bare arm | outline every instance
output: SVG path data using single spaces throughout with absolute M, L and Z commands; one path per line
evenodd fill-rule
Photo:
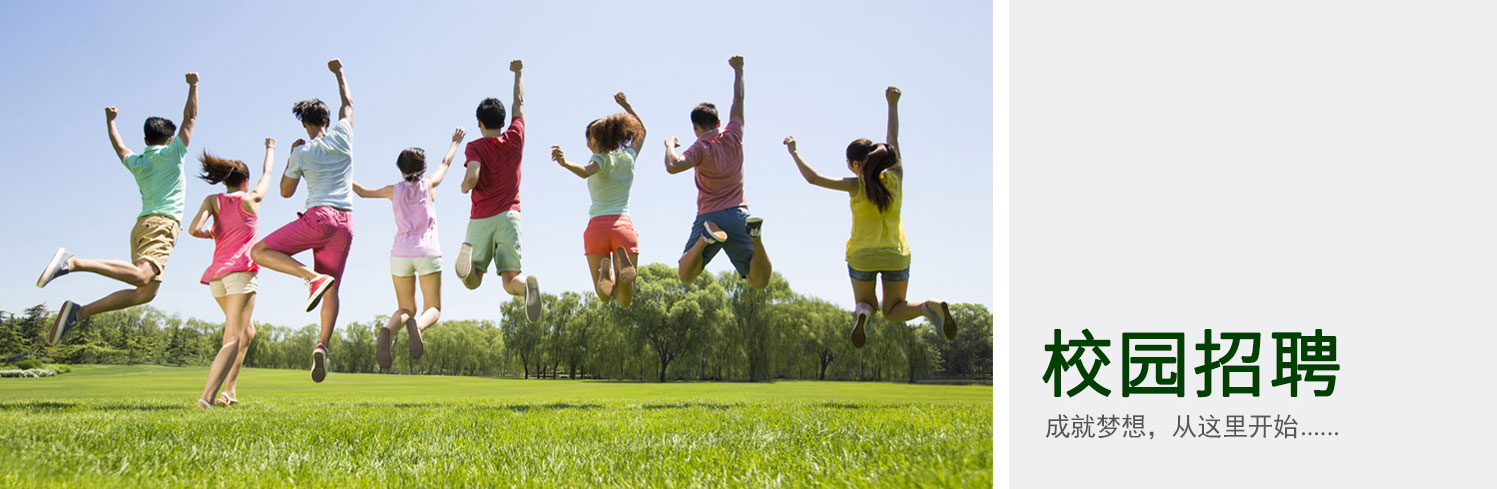
M 340 120 L 348 120 L 351 124 L 352 110 L 351 93 L 347 85 L 345 76 L 342 69 L 342 65 L 340 59 L 334 58 L 328 62 L 328 67 L 335 75 L 339 88 L 341 103 L 338 116 Z
M 523 65 L 521 60 L 516 59 L 511 62 L 510 69 L 515 74 L 513 100 L 512 106 L 513 112 L 513 118 L 524 119 L 524 87 L 522 77 L 522 73 Z
M 886 138 L 886 143 L 893 147 L 897 155 L 901 155 L 898 163 L 889 169 L 893 171 L 899 176 L 903 177 L 902 166 L 903 157 L 899 150 L 898 139 L 898 117 L 897 104 L 901 94 L 900 89 L 891 85 L 886 90 L 886 98 L 888 102 L 888 124 Z
M 801 174 L 808 183 L 825 188 L 853 193 L 857 188 L 857 178 L 853 177 L 840 179 L 835 179 L 821 175 L 808 165 L 798 153 L 796 140 L 792 137 L 787 137 L 783 142 L 796 163 Z
M 580 165 L 566 161 L 563 153 L 559 146 L 552 145 L 552 159 L 564 168 L 575 174 L 581 178 L 587 178 L 594 174 L 600 169 L 596 162 L 590 160 L 586 166 Z
M 265 155 L 262 173 L 254 188 L 250 192 L 247 199 L 256 204 L 262 201 L 265 194 L 268 190 L 273 170 L 273 158 L 276 141 L 272 138 L 266 138 L 265 143 L 266 154 Z
M 118 132 L 114 121 L 118 113 L 117 107 L 110 106 L 105 108 L 107 128 L 109 137 L 112 145 L 117 155 L 122 161 L 124 157 L 132 154 L 131 150 L 127 148 Z
M 292 144 L 287 165 L 288 169 L 283 175 L 280 185 L 280 193 L 283 198 L 290 198 L 295 194 L 299 181 L 299 177 L 290 176 L 290 165 L 293 158 L 295 158 L 295 150 L 300 146 L 305 144 L 305 140 L 299 139 Z
M 187 101 L 184 108 L 183 121 L 179 129 L 178 137 L 184 147 L 188 145 L 195 125 L 195 119 L 198 113 L 197 87 L 199 79 L 197 72 L 195 72 L 185 74 L 186 81 L 189 85 L 189 91 Z
M 743 76 L 743 56 L 732 56 L 729 61 L 730 66 L 734 69 L 735 76 L 734 85 L 734 93 L 730 110 L 730 120 L 735 119 L 742 120 L 744 115 L 743 112 L 743 104 L 745 87 Z
M 629 115 L 639 122 L 641 131 L 637 138 L 632 141 L 630 147 L 635 153 L 636 158 L 643 148 L 647 131 L 642 120 L 628 101 L 624 92 L 619 92 L 615 95 L 615 99 Z
M 429 185 L 434 189 L 443 181 L 458 148 L 465 135 L 465 130 L 459 126 L 454 132 L 452 137 L 452 141 L 440 164 L 427 179 Z
M 677 174 L 690 169 L 695 166 L 682 155 L 676 153 L 675 148 L 680 146 L 675 137 L 668 137 L 665 142 L 666 147 L 665 164 L 668 174 Z
M 393 197 L 393 187 L 389 185 L 374 189 L 370 189 L 361 185 L 356 181 L 352 183 L 352 188 L 355 194 L 363 198 L 384 198 L 388 199 Z
M 192 220 L 188 230 L 190 235 L 197 238 L 212 239 L 211 231 L 203 230 L 209 217 L 214 214 L 213 202 L 216 198 L 216 194 L 206 197 Z
M 475 187 L 479 180 L 481 163 L 477 161 L 469 161 L 466 165 L 466 172 L 463 180 L 460 185 L 460 191 L 465 194 L 469 192 Z

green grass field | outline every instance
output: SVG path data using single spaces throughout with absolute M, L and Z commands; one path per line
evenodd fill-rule
M 606 486 L 651 487 L 987 487 L 992 485 L 992 389 L 988 386 L 948 386 L 834 382 L 722 383 L 649 383 L 354 374 L 330 374 L 326 383 L 313 384 L 305 371 L 245 369 L 240 378 L 239 406 L 203 411 L 191 409 L 206 377 L 206 367 L 78 366 L 70 373 L 43 379 L 0 379 L 0 487 L 583 487 Z

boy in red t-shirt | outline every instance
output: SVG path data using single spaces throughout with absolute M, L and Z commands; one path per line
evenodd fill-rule
M 497 98 L 486 98 L 477 106 L 476 115 L 482 136 L 466 145 L 466 174 L 460 186 L 462 193 L 472 192 L 472 208 L 465 241 L 461 246 L 455 265 L 457 275 L 468 289 L 476 289 L 482 282 L 482 277 L 490 261 L 494 263 L 505 290 L 511 294 L 525 297 L 527 318 L 531 321 L 538 321 L 541 311 L 541 299 L 537 279 L 532 274 L 521 279 L 521 224 L 518 192 L 521 174 L 520 169 L 524 138 L 522 60 L 512 60 L 510 70 L 515 73 L 513 103 L 514 114 L 508 129 L 504 129 L 505 107 Z

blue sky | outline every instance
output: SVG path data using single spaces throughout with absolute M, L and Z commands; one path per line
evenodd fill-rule
M 6 232 L 0 234 L 0 309 L 14 311 L 43 302 L 54 308 L 65 299 L 87 302 L 122 285 L 92 274 L 71 275 L 37 290 L 34 279 L 57 246 L 95 258 L 128 258 L 128 234 L 140 207 L 138 190 L 109 147 L 102 108 L 119 106 L 118 128 L 132 151 L 142 150 L 142 119 L 156 114 L 180 123 L 187 71 L 200 72 L 200 114 L 189 151 L 195 156 L 205 149 L 249 164 L 258 179 L 265 136 L 277 138 L 276 182 L 291 142 L 306 135 L 288 110 L 294 101 L 317 96 L 337 107 L 336 83 L 324 62 L 342 58 L 355 102 L 354 175 L 363 185 L 385 185 L 399 178 L 394 158 L 405 146 L 425 147 L 434 166 L 457 125 L 478 138 L 473 112 L 478 101 L 491 95 L 511 104 L 510 59 L 525 59 L 527 140 L 522 169 L 525 268 L 550 292 L 590 290 L 581 243 L 589 203 L 585 182 L 549 160 L 549 145 L 560 144 L 574 162 L 586 160 L 583 127 L 595 118 L 619 111 L 611 94 L 624 90 L 650 130 L 633 187 L 631 213 L 641 237 L 642 261 L 675 264 L 696 211 L 692 175 L 664 172 L 662 139 L 671 135 L 692 142 L 689 108 L 705 100 L 727 109 L 732 89 L 731 54 L 746 56 L 745 189 L 751 213 L 766 218 L 765 244 L 776 268 L 798 290 L 850 307 L 852 302 L 843 256 L 851 218 L 846 195 L 805 184 L 780 141 L 794 134 L 804 157 L 824 174 L 848 176 L 842 151 L 859 136 L 883 140 L 885 119 L 884 86 L 901 86 L 901 142 L 906 170 L 904 222 L 914 255 L 910 296 L 993 305 L 993 32 L 991 3 L 974 1 L 919 5 L 908 2 L 627 2 L 349 3 L 291 2 L 67 5 L 6 2 L 0 20 L 4 70 L 0 72 L 0 139 L 7 150 L 7 191 L 0 194 Z M 388 200 L 358 200 L 354 210 L 355 239 L 345 278 L 341 324 L 394 310 L 388 257 L 394 226 Z M 463 238 L 470 202 L 452 180 L 438 190 L 439 227 L 445 253 L 444 318 L 496 319 L 506 295 L 495 282 L 468 292 L 451 275 L 450 262 Z M 220 321 L 223 316 L 198 278 L 211 257 L 212 243 L 182 234 L 154 306 L 186 316 Z M 315 322 L 315 314 L 299 311 L 305 292 L 298 279 L 263 270 L 255 319 L 294 327 Z M 292 199 L 270 198 L 262 209 L 261 236 L 294 219 L 305 200 L 305 186 Z M 188 211 L 220 187 L 189 179 Z M 720 254 L 708 270 L 732 268 Z

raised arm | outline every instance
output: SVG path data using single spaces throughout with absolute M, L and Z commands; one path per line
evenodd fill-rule
M 195 125 L 195 119 L 198 113 L 198 104 L 197 89 L 199 78 L 197 72 L 192 72 L 185 75 L 186 81 L 189 85 L 188 97 L 184 108 L 183 119 L 182 123 L 179 129 L 178 137 L 184 147 L 188 145 Z
M 734 84 L 734 93 L 730 110 L 730 120 L 735 119 L 742 120 L 744 115 L 743 110 L 744 90 L 745 91 L 743 72 L 743 57 L 740 55 L 735 55 L 729 59 L 729 64 L 734 70 L 735 77 Z
M 112 146 L 118 157 L 122 160 L 127 156 L 132 154 L 132 151 L 126 147 L 118 132 L 114 121 L 118 113 L 117 107 L 110 106 L 105 108 L 107 129 Z
M 629 115 L 639 122 L 641 131 L 639 135 L 632 141 L 630 147 L 635 152 L 636 158 L 642 150 L 647 132 L 644 123 L 628 101 L 624 92 L 619 92 L 615 95 L 615 99 Z
M 580 165 L 566 161 L 562 150 L 556 145 L 551 146 L 552 154 L 551 158 L 564 168 L 570 171 L 580 177 L 585 179 L 596 173 L 599 169 L 598 164 L 590 159 L 586 166 Z
M 679 145 L 676 137 L 668 137 L 665 141 L 666 150 L 665 161 L 666 170 L 670 174 L 675 174 L 680 173 L 692 168 L 695 165 L 682 155 L 678 155 L 675 150 Z
M 257 203 L 261 202 L 269 187 L 273 170 L 273 159 L 276 141 L 272 138 L 267 137 L 265 140 L 265 156 L 263 166 L 262 173 L 256 184 L 247 196 L 252 202 Z
M 386 186 L 374 189 L 366 188 L 356 181 L 352 183 L 352 188 L 355 194 L 363 198 L 386 198 L 388 199 L 393 197 L 393 186 Z
M 457 151 L 459 145 L 462 141 L 465 135 L 465 130 L 461 127 L 457 127 L 453 133 L 451 143 L 440 164 L 427 179 L 429 186 L 434 189 L 439 186 L 443 180 Z
M 291 165 L 295 157 L 295 150 L 306 142 L 302 139 L 298 139 L 293 144 L 289 152 L 287 166 L 287 171 L 283 172 L 283 177 L 280 184 L 280 193 L 283 198 L 291 198 L 295 193 L 299 183 L 299 172 L 293 172 Z
M 339 88 L 341 103 L 338 116 L 340 120 L 348 120 L 351 124 L 352 110 L 351 93 L 347 85 L 341 62 L 337 57 L 328 62 L 328 68 L 335 75 Z
M 197 238 L 212 239 L 212 232 L 204 229 L 208 219 L 214 213 L 213 206 L 213 202 L 216 198 L 216 193 L 206 197 L 203 201 L 199 209 L 193 218 L 188 229 L 190 235 Z
M 509 69 L 515 74 L 513 100 L 512 106 L 513 112 L 513 118 L 520 119 L 524 119 L 524 87 L 522 77 L 523 64 L 521 60 L 517 59 L 511 62 Z
M 854 192 L 857 188 L 857 177 L 839 179 L 835 179 L 821 175 L 808 165 L 798 153 L 796 140 L 792 137 L 787 137 L 783 142 L 797 165 L 800 172 L 808 183 L 825 188 L 849 192 Z
M 893 147 L 896 153 L 900 155 L 899 162 L 889 169 L 902 177 L 902 162 L 903 160 L 898 143 L 898 117 L 897 104 L 901 94 L 900 89 L 894 86 L 891 86 L 886 89 L 886 97 L 888 104 L 888 123 L 886 138 L 886 143 Z

